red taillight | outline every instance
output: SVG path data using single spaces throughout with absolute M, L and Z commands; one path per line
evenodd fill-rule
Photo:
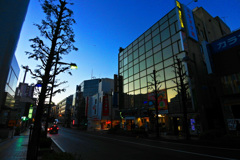
M 56 127 L 56 125 L 53 126 Z
M 50 128 L 51 131 L 53 128 Z
M 57 130 L 59 130 L 59 127 L 57 127 Z

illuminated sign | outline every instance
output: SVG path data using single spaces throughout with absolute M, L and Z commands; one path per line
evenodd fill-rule
M 166 89 L 161 89 L 163 90 L 159 90 L 157 94 L 158 94 L 157 96 L 158 106 L 158 110 L 167 110 L 168 108 L 167 96 L 167 92 Z M 149 109 L 151 110 L 155 110 L 154 106 L 155 100 L 155 95 L 152 91 L 151 93 L 148 93 Z
M 176 5 L 178 16 L 178 20 L 180 28 L 181 29 L 185 28 L 184 27 L 183 21 L 182 14 L 181 4 L 177 1 L 176 0 Z
M 198 38 L 196 29 L 194 21 L 193 13 L 192 12 L 189 8 L 184 5 L 182 5 L 183 7 L 185 20 L 187 28 L 187 32 L 189 37 L 197 41 L 198 41 Z
M 214 42 L 210 44 L 211 48 L 211 53 L 213 54 L 218 53 L 223 51 L 234 47 L 240 45 L 240 30 L 239 30 L 235 32 L 234 32 L 231 34 Z
M 32 117 L 33 109 L 32 104 L 29 109 L 29 111 L 28 118 L 31 119 Z

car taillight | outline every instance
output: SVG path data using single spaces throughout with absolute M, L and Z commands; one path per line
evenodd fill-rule
M 50 128 L 51 131 L 53 128 Z
M 57 130 L 59 130 L 59 127 L 57 127 Z

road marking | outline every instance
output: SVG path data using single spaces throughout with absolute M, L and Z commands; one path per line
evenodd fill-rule
M 229 160 L 235 160 L 237 159 L 228 158 L 224 157 L 214 156 L 211 155 L 198 153 L 185 151 L 181 150 L 174 149 L 163 147 L 154 146 L 145 144 L 139 144 L 141 143 L 132 142 L 123 140 L 113 139 L 115 138 L 110 138 L 102 136 L 91 135 L 91 136 L 95 137 L 99 137 L 107 139 L 109 139 L 122 142 L 134 144 L 139 145 L 150 147 L 155 148 L 168 150 L 178 152 L 190 154 L 201 156 L 209 157 L 214 158 Z M 87 134 L 89 135 L 91 134 Z
M 52 140 L 62 152 L 65 152 L 65 150 L 52 138 L 51 137 Z

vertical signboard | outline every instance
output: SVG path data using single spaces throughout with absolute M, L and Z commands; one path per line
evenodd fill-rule
M 192 11 L 186 6 L 184 5 L 182 5 L 183 10 L 184 14 L 185 22 L 187 29 L 188 36 L 196 41 L 198 41 L 198 38 L 196 29 L 193 15 Z
M 184 29 L 183 16 L 182 12 L 182 8 L 181 4 L 177 1 L 176 2 L 176 7 L 178 18 L 178 22 L 179 30 L 180 30 Z
M 102 106 L 103 104 L 102 109 L 102 116 L 109 116 L 109 106 L 108 95 L 104 95 L 106 96 L 103 96 L 103 101 Z

